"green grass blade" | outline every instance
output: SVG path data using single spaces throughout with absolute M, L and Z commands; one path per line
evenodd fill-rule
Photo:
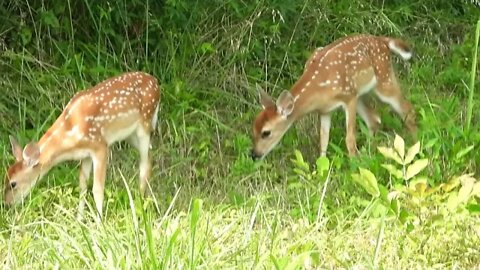
M 467 107 L 467 117 L 466 122 L 467 126 L 466 130 L 467 134 L 470 132 L 471 122 L 472 121 L 473 109 L 474 104 L 473 100 L 475 89 L 475 82 L 477 66 L 478 45 L 480 36 L 480 18 L 477 22 L 477 24 L 475 33 L 474 48 L 472 58 L 472 65 L 470 75 L 469 91 L 469 95 Z

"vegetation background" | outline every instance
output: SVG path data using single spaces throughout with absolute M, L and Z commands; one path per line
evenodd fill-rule
M 480 268 L 479 184 L 474 177 L 479 173 L 479 97 L 471 94 L 477 88 L 475 27 L 480 13 L 475 1 L 445 0 L 310 0 L 304 1 L 220 0 L 110 1 L 99 0 L 29 1 L 11 0 L 0 3 L 0 136 L 1 168 L 3 173 L 12 161 L 7 135 L 12 134 L 23 144 L 38 139 L 59 114 L 74 93 L 124 71 L 144 70 L 158 77 L 162 87 L 160 126 L 153 139 L 153 200 L 143 204 L 137 195 L 137 153 L 124 143 L 117 144 L 111 154 L 106 191 L 105 219 L 101 226 L 88 219 L 80 222 L 75 219 L 78 199 L 78 163 L 63 163 L 50 172 L 21 207 L 8 209 L 0 206 L 0 261 L 5 269 L 30 268 L 106 268 L 110 269 L 205 268 L 275 269 L 320 268 Z M 328 159 L 317 159 L 319 126 L 317 116 L 308 116 L 289 131 L 280 145 L 264 161 L 255 163 L 249 159 L 251 125 L 259 107 L 254 85 L 259 83 L 275 96 L 292 85 L 302 72 L 306 60 L 313 49 L 352 33 L 366 33 L 399 37 L 410 43 L 416 55 L 407 64 L 395 58 L 395 66 L 405 94 L 413 103 L 418 113 L 420 150 L 417 157 L 429 163 L 412 167 L 420 177 L 413 182 L 407 175 L 407 162 L 385 167 L 389 155 L 376 147 L 393 145 L 399 156 L 402 142 L 395 134 L 406 135 L 401 122 L 387 107 L 373 100 L 382 114 L 382 130 L 374 137 L 369 136 L 362 122 L 358 129 L 359 158 L 349 159 L 344 146 L 344 117 L 341 112 L 334 115 Z M 405 135 L 406 148 L 415 143 Z

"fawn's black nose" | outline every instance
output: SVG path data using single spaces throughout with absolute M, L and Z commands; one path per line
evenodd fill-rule
M 261 155 L 258 155 L 254 149 L 252 149 L 250 154 L 251 158 L 255 161 L 260 159 Z

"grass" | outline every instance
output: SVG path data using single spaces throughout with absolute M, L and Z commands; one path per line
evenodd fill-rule
M 377 146 L 392 145 L 395 132 L 404 136 L 411 145 L 400 120 L 384 106 L 375 102 L 382 116 L 382 130 L 374 137 L 369 136 L 362 122 L 358 128 L 359 158 L 346 157 L 344 122 L 342 112 L 333 116 L 328 171 L 321 180 L 316 173 L 299 171 L 294 150 L 299 149 L 310 171 L 317 169 L 319 124 L 317 116 L 311 115 L 297 123 L 265 161 L 255 163 L 249 159 L 251 122 L 259 108 L 253 84 L 259 83 L 274 95 L 289 87 L 299 75 L 310 51 L 348 33 L 365 32 L 402 36 L 413 44 L 416 54 L 414 61 L 407 63 L 395 62 L 405 94 L 418 110 L 420 157 L 431 160 L 424 172 L 431 187 L 446 182 L 452 177 L 471 172 L 478 175 L 478 114 L 475 110 L 480 101 L 473 91 L 477 88 L 476 63 L 475 13 L 466 5 L 460 9 L 447 3 L 438 6 L 407 1 L 400 4 L 377 5 L 363 1 L 340 1 L 334 8 L 328 1 L 245 5 L 239 0 L 204 6 L 202 2 L 170 1 L 160 8 L 155 2 L 119 1 L 113 5 L 85 0 L 41 5 L 35 2 L 5 4 L 10 19 L 1 25 L 8 27 L 19 10 L 30 15 L 23 26 L 13 25 L 18 31 L 0 28 L 0 33 L 7 33 L 7 50 L 0 59 L 1 87 L 6 90 L 0 97 L 0 151 L 3 155 L 0 166 L 6 169 L 12 160 L 7 134 L 15 134 L 21 144 L 40 137 L 75 92 L 125 70 L 143 69 L 157 76 L 162 84 L 160 126 L 153 136 L 152 155 L 154 164 L 151 184 L 154 196 L 144 203 L 138 196 L 138 154 L 124 142 L 113 146 L 107 177 L 104 221 L 100 225 L 93 221 L 91 205 L 84 222 L 76 221 L 79 165 L 74 162 L 63 163 L 49 173 L 21 206 L 7 209 L 0 206 L 0 260 L 4 268 L 103 269 L 231 269 L 369 269 L 452 268 L 471 269 L 480 266 L 480 230 L 477 214 L 462 208 L 443 216 L 444 201 L 431 201 L 419 209 L 421 219 L 411 227 L 400 221 L 351 179 L 359 167 L 368 168 L 383 185 L 398 184 L 381 166 L 386 160 L 377 150 Z M 469 205 L 478 204 L 478 197 L 468 201 Z M 408 209 L 408 199 L 401 206 Z
M 114 211 L 110 210 L 103 224 L 99 225 L 92 221 L 78 223 L 71 209 L 66 208 L 71 201 L 67 199 L 61 199 L 57 202 L 43 202 L 37 206 L 29 205 L 27 209 L 8 218 L 9 238 L 1 241 L 5 251 L 1 254 L 7 265 L 19 267 L 64 268 L 152 268 L 154 264 L 166 268 L 238 268 L 242 269 L 284 267 L 288 266 L 295 268 L 309 265 L 321 268 L 371 268 L 377 241 L 377 235 L 382 223 L 381 219 L 364 218 L 344 219 L 337 227 L 327 228 L 328 218 L 324 218 L 317 223 L 308 222 L 308 218 L 291 218 L 281 198 L 272 198 L 270 204 L 261 197 L 271 196 L 272 190 L 265 187 L 245 205 L 236 206 L 229 203 L 216 203 L 194 200 L 191 209 L 175 206 L 186 190 L 180 190 L 168 209 L 158 213 L 150 209 L 145 211 L 141 209 L 129 209 L 128 203 L 122 207 L 116 206 Z M 439 226 L 434 230 L 417 229 L 404 238 L 405 231 L 397 226 L 394 220 L 386 218 L 378 260 L 384 268 L 406 268 L 422 266 L 452 267 L 457 264 L 466 267 L 475 265 L 477 256 L 475 234 L 474 228 L 470 227 L 471 217 L 451 218 L 456 229 Z M 48 192 L 60 198 L 68 196 L 63 189 L 55 187 Z M 36 216 L 30 213 L 39 210 L 43 214 Z M 112 201 L 106 207 L 112 210 Z
M 467 118 L 467 132 L 470 131 L 471 121 L 473 112 L 473 98 L 475 90 L 475 79 L 477 72 L 476 73 L 477 67 L 477 63 L 478 45 L 480 33 L 480 19 L 477 23 L 475 34 L 474 44 L 474 48 L 472 58 L 472 65 L 470 77 L 469 88 L 469 97 L 468 101 Z

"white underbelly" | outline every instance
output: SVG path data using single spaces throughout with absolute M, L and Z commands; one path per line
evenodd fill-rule
M 102 130 L 102 134 L 104 138 L 108 145 L 110 145 L 116 142 L 124 140 L 132 135 L 136 130 L 138 126 L 139 122 L 137 121 L 127 126 L 120 128 L 121 129 L 106 128 Z
M 64 161 L 71 160 L 82 160 L 86 158 L 91 156 L 91 150 L 85 149 L 75 149 L 77 150 L 67 152 L 57 156 L 53 162 L 53 164 L 57 164 Z
M 377 84 L 377 79 L 374 75 L 371 80 L 366 84 L 358 88 L 358 92 L 357 96 L 359 97 L 371 91 Z
M 336 110 L 336 109 L 340 107 L 344 107 L 346 105 L 342 102 L 339 102 L 335 103 L 330 106 L 326 109 L 326 112 L 329 113 Z

